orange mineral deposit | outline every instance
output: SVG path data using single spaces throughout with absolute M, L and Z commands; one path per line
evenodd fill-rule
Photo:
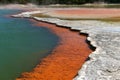
M 79 32 L 75 31 L 71 31 L 71 30 L 67 28 L 59 27 L 53 24 L 50 24 L 42 22 L 38 22 L 34 20 L 31 21 L 33 21 L 38 25 L 49 29 L 50 30 L 58 36 L 59 36 L 60 40 L 60 41 L 58 45 L 53 51 L 36 66 L 33 70 L 34 71 L 28 72 L 24 72 L 19 79 L 18 77 L 17 80 L 72 80 L 76 75 L 83 64 L 88 56 L 91 52 L 92 50 L 89 48 L 87 43 L 86 42 L 86 37 L 85 35 L 81 35 Z

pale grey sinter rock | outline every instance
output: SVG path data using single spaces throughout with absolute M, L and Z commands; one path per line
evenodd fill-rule
M 94 21 L 87 21 L 82 20 L 80 21 L 76 21 L 62 20 L 55 18 L 45 18 L 33 17 L 34 19 L 51 23 L 53 23 L 59 26 L 69 27 L 69 28 L 77 30 L 80 30 L 80 32 L 88 34 L 88 38 L 87 38 L 91 43 L 95 48 L 96 46 L 96 50 L 89 55 L 90 59 L 89 61 L 85 62 L 81 69 L 79 70 L 78 74 L 79 75 L 75 77 L 74 80 L 120 80 L 120 25 L 118 24 L 116 25 L 105 22 L 98 21 L 92 20 Z M 23 16 L 27 16 L 24 14 L 18 15 Z M 30 14 L 32 14 L 31 12 Z

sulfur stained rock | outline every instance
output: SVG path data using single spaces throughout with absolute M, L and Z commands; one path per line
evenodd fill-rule
M 118 25 L 108 23 L 99 21 L 65 21 L 64 19 L 64 22 L 60 20 L 56 20 L 56 24 L 68 27 L 72 28 L 70 29 L 80 30 L 80 32 L 85 33 L 89 35 L 88 38 L 92 45 L 96 47 L 96 49 L 93 53 L 89 55 L 90 59 L 91 60 L 87 61 L 79 71 L 78 74 L 79 75 L 75 77 L 74 80 L 119 80 L 120 78 L 120 26 Z M 52 22 L 49 18 L 49 20 L 39 19 L 43 21 Z M 67 24 L 66 23 L 66 22 L 70 24 L 69 25 Z
M 79 71 L 77 76 L 73 79 L 76 80 L 120 80 L 120 24 L 111 24 L 106 22 L 91 20 L 93 21 L 76 21 L 62 20 L 54 18 L 42 18 L 34 17 L 34 19 L 46 22 L 53 23 L 59 26 L 61 26 L 68 27 L 75 30 L 80 30 L 80 33 L 83 33 L 88 34 L 88 38 L 87 38 L 94 47 L 96 47 L 96 50 L 89 55 L 90 59 L 91 60 L 86 61 L 82 67 Z M 63 80 L 65 80 L 64 78 Z M 80 62 L 79 63 L 80 65 Z

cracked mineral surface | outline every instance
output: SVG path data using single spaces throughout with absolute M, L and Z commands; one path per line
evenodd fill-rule
M 62 20 L 55 18 L 45 18 L 33 17 L 34 19 L 46 22 L 53 23 L 59 26 L 70 27 L 72 29 L 76 30 L 80 30 L 80 33 L 84 33 L 88 34 L 88 39 L 95 48 L 96 46 L 96 50 L 89 55 L 90 59 L 90 60 L 85 62 L 81 69 L 79 70 L 78 75 L 72 80 L 120 80 L 120 24 L 117 23 L 117 25 L 113 23 L 114 24 L 111 24 L 107 22 L 98 21 L 94 20 L 90 21 L 86 20 L 82 21 L 76 21 Z M 25 17 L 25 15 L 23 14 L 21 15 Z
M 85 63 L 81 69 L 80 70 L 78 74 L 79 75 L 75 77 L 74 80 L 119 80 L 120 78 L 120 40 L 120 26 L 115 26 L 114 24 L 110 24 L 105 22 L 97 21 L 66 21 L 66 20 L 64 21 L 56 19 L 55 20 L 38 18 L 35 17 L 35 19 L 46 21 L 52 23 L 54 23 L 61 26 L 71 27 L 71 29 L 81 30 L 80 31 L 80 32 L 89 34 L 88 40 L 90 41 L 92 45 L 96 47 L 96 50 L 88 56 L 91 58 L 91 59 Z M 67 23 L 69 24 L 66 24 Z

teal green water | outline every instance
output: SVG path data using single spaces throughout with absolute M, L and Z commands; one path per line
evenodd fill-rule
M 26 71 L 30 71 L 39 63 L 42 58 L 48 55 L 53 48 L 57 45 L 58 41 L 58 37 L 52 33 L 47 29 L 32 25 L 32 24 L 33 23 L 26 19 L 22 19 L 16 18 L 5 17 L 5 15 L 12 14 L 21 11 L 15 10 L 0 10 L 0 80 L 15 80 L 15 78 L 20 76 L 21 73 Z

